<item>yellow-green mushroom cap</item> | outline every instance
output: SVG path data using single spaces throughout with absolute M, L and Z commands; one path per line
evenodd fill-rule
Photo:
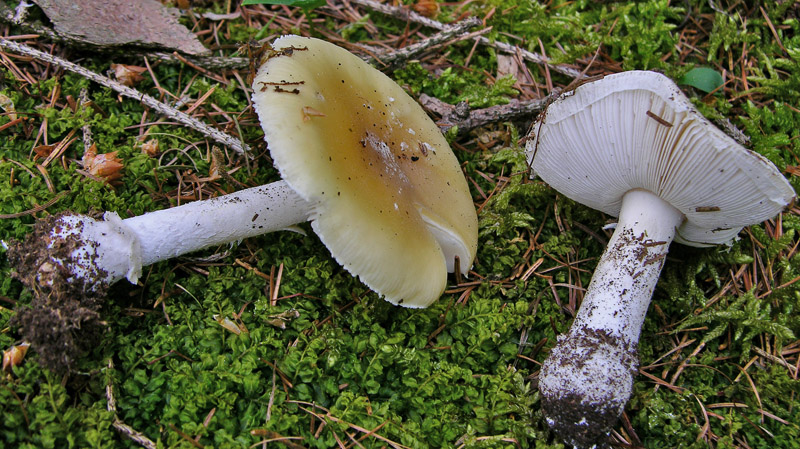
M 392 80 L 348 51 L 321 40 L 290 35 L 277 39 L 254 79 L 253 103 L 261 122 L 271 155 L 284 180 L 303 198 L 311 204 L 311 226 L 339 263 L 390 302 L 408 307 L 426 307 L 440 297 L 446 286 L 448 271 L 454 271 L 457 256 L 460 270 L 465 275 L 472 264 L 477 247 L 477 216 L 467 184 L 458 162 L 438 128 L 419 105 Z

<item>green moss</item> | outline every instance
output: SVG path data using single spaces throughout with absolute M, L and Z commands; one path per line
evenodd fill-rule
M 500 78 L 490 85 L 484 83 L 484 74 L 479 72 L 466 72 L 448 68 L 435 75 L 428 72 L 416 61 L 395 72 L 395 79 L 399 84 L 407 86 L 414 93 L 424 93 L 435 97 L 449 103 L 454 104 L 464 101 L 474 108 L 481 108 L 508 103 L 508 96 L 517 93 L 513 87 L 515 80 L 509 76 Z

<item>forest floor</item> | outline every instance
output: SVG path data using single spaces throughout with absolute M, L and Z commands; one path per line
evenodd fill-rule
M 615 219 L 568 199 L 528 173 L 524 138 L 544 103 L 587 79 L 629 70 L 656 70 L 679 82 L 702 114 L 776 165 L 796 190 L 800 187 L 800 3 L 789 1 L 695 0 L 589 1 L 470 0 L 447 2 L 432 0 L 330 0 L 323 6 L 240 5 L 234 0 L 180 0 L 170 4 L 210 54 L 192 57 L 172 50 L 87 43 L 66 35 L 35 5 L 15 21 L 16 1 L 2 0 L 0 58 L 0 348 L 9 360 L 0 376 L 0 447 L 30 448 L 97 447 L 341 447 L 461 447 L 564 448 L 544 422 L 537 385 L 540 366 L 559 336 L 568 330 L 611 231 L 604 226 Z M 478 255 L 467 277 L 452 275 L 442 298 L 425 310 L 391 306 L 339 265 L 306 223 L 299 232 L 275 232 L 148 266 L 136 284 L 121 281 L 99 295 L 55 295 L 25 286 L 6 255 L 8 247 L 30 235 L 36 222 L 67 210 L 99 217 L 106 210 L 130 217 L 279 180 L 251 102 L 251 53 L 263 43 L 285 34 L 312 36 L 334 43 L 373 63 L 419 101 L 442 128 L 467 179 L 479 219 Z M 776 218 L 744 229 L 729 247 L 693 248 L 673 243 L 642 331 L 633 396 L 609 438 L 611 447 L 682 448 L 796 448 L 800 437 L 800 209 L 792 205 Z M 164 106 L 160 109 L 86 77 L 88 71 L 127 85 Z M 231 138 L 226 144 L 182 120 L 176 110 Z M 39 321 L 25 321 L 37 303 L 54 313 Z M 698 67 L 712 69 L 698 80 L 685 75 Z M 60 60 L 78 64 L 85 72 L 66 70 Z M 37 332 L 23 334 L 22 327 L 32 322 Z M 20 348 L 35 337 L 29 352 Z M 706 88 L 719 75 L 722 84 Z

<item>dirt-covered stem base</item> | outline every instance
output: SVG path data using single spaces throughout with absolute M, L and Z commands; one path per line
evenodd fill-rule
M 632 392 L 633 379 L 638 367 L 637 346 L 642 325 L 670 243 L 684 218 L 679 211 L 650 192 L 634 189 L 624 196 L 617 227 L 597 266 L 581 307 L 568 334 L 561 336 L 542 366 L 539 384 L 547 424 L 568 443 L 583 448 L 592 447 L 606 436 L 622 412 Z
M 308 220 L 311 207 L 283 181 L 219 197 L 149 213 L 123 220 L 115 213 L 105 213 L 103 221 L 69 212 L 39 220 L 31 234 L 23 242 L 11 241 L 8 250 L 8 259 L 16 271 L 12 274 L 32 290 L 35 298 L 29 306 L 20 306 L 10 324 L 18 328 L 25 339 L 31 342 L 44 366 L 58 373 L 69 371 L 78 357 L 85 352 L 102 333 L 105 325 L 99 318 L 106 291 L 111 284 L 125 277 L 135 283 L 143 266 L 211 246 L 228 243 L 273 231 L 277 231 Z

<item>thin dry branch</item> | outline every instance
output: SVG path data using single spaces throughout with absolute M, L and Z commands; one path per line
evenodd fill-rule
M 136 443 L 147 449 L 156 449 L 157 445 L 151 440 L 143 434 L 137 431 L 120 420 L 117 415 L 116 401 L 113 392 L 113 385 L 110 380 L 106 386 L 107 411 L 114 413 L 113 427 L 118 431 Z M 113 361 L 109 360 L 108 363 L 108 369 L 113 370 L 114 366 Z
M 379 54 L 374 57 L 365 58 L 365 61 L 371 64 L 378 62 L 390 67 L 395 67 L 410 59 L 412 59 L 425 52 L 448 41 L 461 38 L 471 29 L 480 25 L 482 21 L 474 16 L 446 27 L 442 30 L 417 43 L 409 45 L 398 50 Z
M 113 90 L 125 96 L 139 101 L 146 106 L 165 116 L 177 121 L 182 124 L 199 132 L 209 138 L 232 149 L 241 154 L 249 153 L 249 146 L 234 137 L 215 129 L 192 117 L 165 104 L 150 96 L 87 69 L 83 67 L 58 57 L 0 37 L 0 48 L 22 55 L 29 56 L 75 73 Z
M 557 72 L 575 79 L 580 79 L 585 78 L 585 75 L 573 68 L 562 65 L 556 65 L 551 63 L 549 58 L 509 44 L 501 42 L 493 41 L 483 36 L 480 36 L 476 38 L 481 44 L 489 46 L 506 53 L 514 55 L 519 54 L 526 60 L 538 64 L 542 64 Z M 414 12 L 400 7 L 396 7 L 380 3 L 374 0 L 350 0 L 351 3 L 357 4 L 396 18 L 400 20 L 415 22 L 441 31 L 445 29 L 447 25 Z
M 244 57 L 224 56 L 220 57 L 212 56 L 196 57 L 198 56 L 183 56 L 179 57 L 172 53 L 158 52 L 147 53 L 148 56 L 159 61 L 173 64 L 182 63 L 190 63 L 209 71 L 220 70 L 241 70 L 249 67 L 249 59 Z
M 759 356 L 763 357 L 788 369 L 792 376 L 796 376 L 798 371 L 796 367 L 790 364 L 781 358 L 771 354 L 757 347 L 753 347 L 752 350 L 758 354 Z
M 87 122 L 82 128 L 84 148 L 84 155 L 89 149 L 93 143 L 92 130 Z M 85 107 L 89 104 L 88 91 L 86 88 L 82 88 L 79 94 L 80 106 L 81 108 Z
M 350 0 L 350 3 L 356 4 L 379 12 L 402 21 L 411 21 L 425 26 L 431 28 L 441 30 L 445 29 L 445 25 L 433 19 L 427 17 L 405 8 L 393 6 L 387 4 L 383 4 L 373 0 Z
M 463 102 L 454 106 L 422 93 L 419 100 L 423 107 L 441 116 L 437 124 L 445 131 L 455 126 L 459 134 L 463 135 L 473 129 L 493 123 L 524 120 L 532 120 L 537 113 L 541 112 L 559 91 L 555 89 L 552 95 L 544 98 L 529 100 L 523 100 L 511 99 L 508 104 L 493 106 L 481 109 L 470 110 L 468 105 Z

